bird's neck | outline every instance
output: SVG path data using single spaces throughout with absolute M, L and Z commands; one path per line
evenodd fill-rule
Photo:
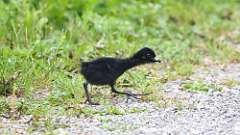
M 146 63 L 139 60 L 132 58 L 126 58 L 128 59 L 123 59 L 123 63 L 122 66 L 124 70 L 127 70 L 139 65 Z

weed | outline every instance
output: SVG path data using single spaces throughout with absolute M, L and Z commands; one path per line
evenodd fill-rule
M 219 86 L 215 84 L 209 84 L 199 81 L 197 82 L 193 82 L 185 83 L 181 84 L 181 86 L 184 90 L 191 91 L 198 91 L 207 92 L 211 89 L 215 90 L 216 91 L 222 91 L 222 87 Z
M 28 104 L 24 99 L 19 101 L 18 100 L 16 107 L 17 105 L 17 111 L 21 114 L 26 114 L 27 110 L 28 111 L 30 104 L 29 106 L 29 102 Z
M 9 111 L 10 107 L 9 109 L 9 105 L 5 98 L 1 97 L 0 98 L 0 115 L 1 115 L 6 112 Z
M 176 71 L 178 75 L 183 76 L 187 76 L 188 77 L 194 73 L 193 65 L 189 64 L 182 64 L 178 66 L 176 66 Z
M 227 86 L 227 87 L 232 88 L 236 86 L 240 85 L 240 82 L 238 80 L 230 79 L 224 79 L 226 80 L 221 80 L 221 82 L 220 83 Z
M 107 108 L 106 113 L 110 115 L 123 115 L 125 113 L 124 110 L 118 107 L 112 106 L 111 106 Z

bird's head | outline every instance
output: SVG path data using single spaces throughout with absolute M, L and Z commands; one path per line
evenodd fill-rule
M 152 49 L 145 47 L 143 48 L 137 52 L 133 55 L 133 58 L 141 61 L 145 63 L 157 62 L 161 62 L 162 61 L 158 60 L 155 59 L 156 55 L 155 53 Z

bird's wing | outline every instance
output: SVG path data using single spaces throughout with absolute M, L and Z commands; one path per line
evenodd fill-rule
M 115 64 L 113 64 L 114 62 L 110 59 L 100 59 L 90 62 L 88 62 L 87 66 L 87 70 L 88 69 L 92 71 L 103 72 L 105 71 L 108 72 L 112 70 L 112 66 Z

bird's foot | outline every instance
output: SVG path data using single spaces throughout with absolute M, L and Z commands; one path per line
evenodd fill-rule
M 140 99 L 139 96 L 144 96 L 152 94 L 153 93 L 147 93 L 139 94 L 131 93 L 130 91 L 126 91 L 126 95 L 129 97 L 134 97 L 132 98 Z
M 137 94 L 131 93 L 132 95 L 137 96 L 146 96 L 152 94 L 152 92 L 148 92 L 150 93 Z
M 84 104 L 85 103 L 86 104 L 87 103 L 91 105 L 101 105 L 99 103 L 90 101 L 91 100 L 85 100 Z
M 89 102 L 90 105 L 101 105 L 99 103 L 95 102 Z
M 116 93 L 112 93 L 112 97 L 114 98 L 118 96 Z

